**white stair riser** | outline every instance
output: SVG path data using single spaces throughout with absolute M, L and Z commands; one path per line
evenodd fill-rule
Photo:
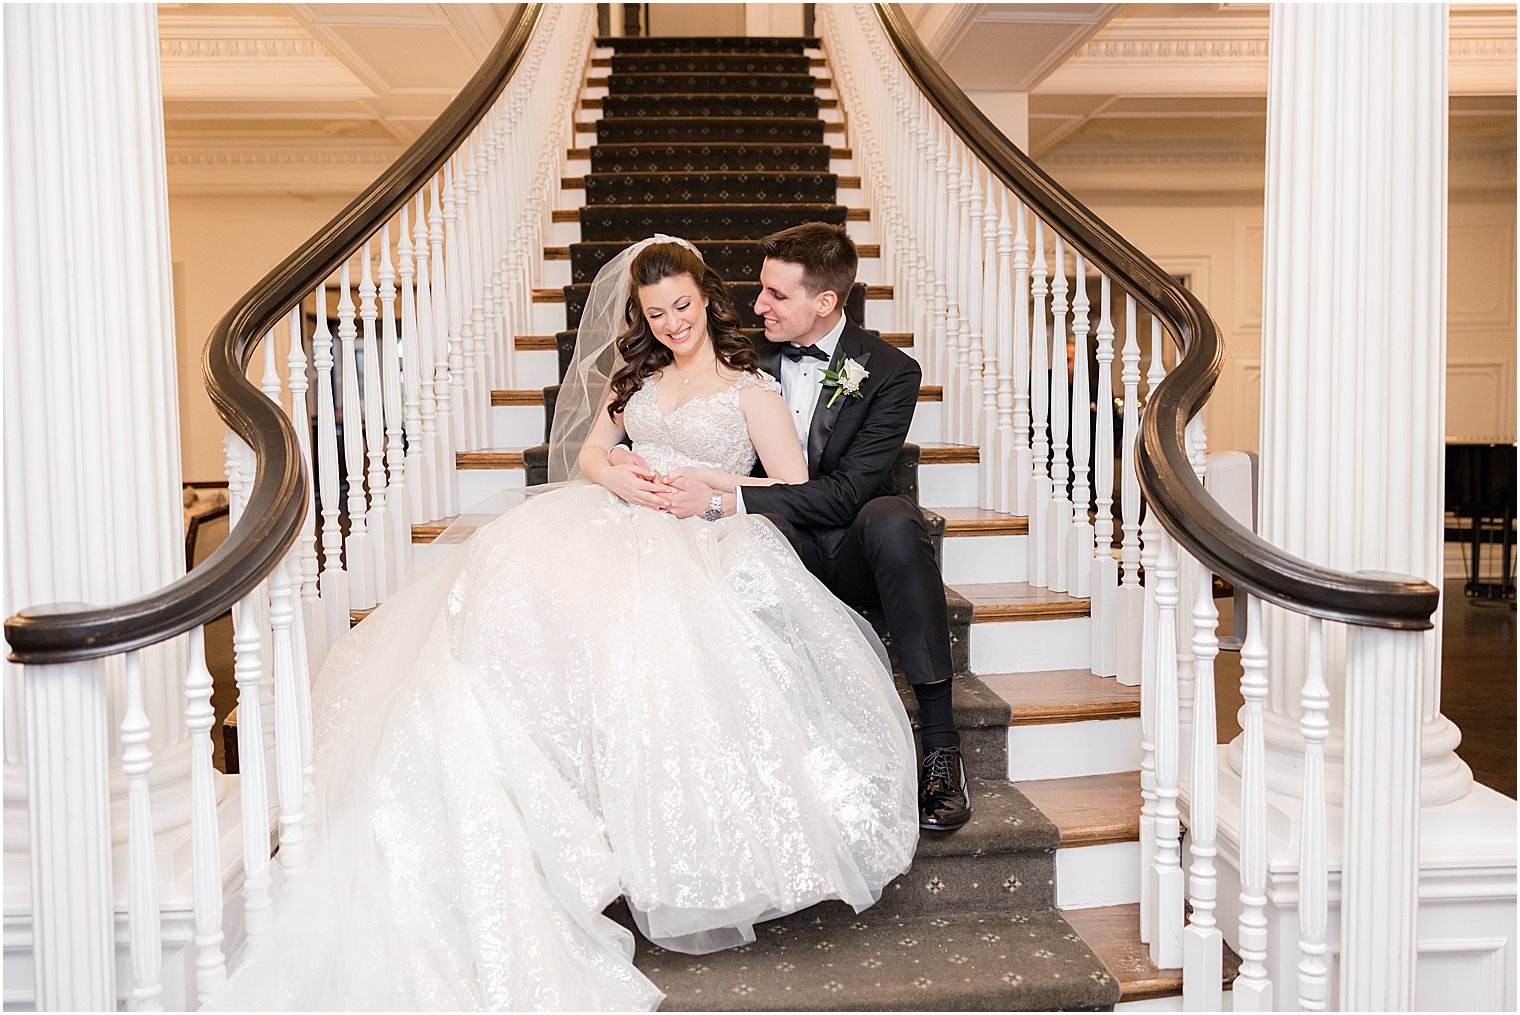
M 541 406 L 493 406 L 491 413 L 491 438 L 493 447 L 524 447 L 537 445 L 543 441 L 544 427 L 544 412 Z
M 583 87 L 582 94 L 584 98 L 605 98 L 609 93 L 609 88 L 604 85 L 587 85 Z
M 458 503 L 461 509 L 466 511 L 487 498 L 508 490 L 524 488 L 525 482 L 525 470 L 518 469 L 467 469 L 458 471 Z
M 944 541 L 942 566 L 943 580 L 948 584 L 1026 581 L 1028 576 L 1028 537 L 1024 535 L 984 536 L 959 536 L 947 534 Z
M 491 447 L 525 447 L 541 443 L 543 438 L 543 408 L 541 404 L 529 406 L 493 406 L 491 410 Z M 539 388 L 554 383 L 550 378 L 557 370 L 557 360 L 535 360 L 531 375 L 525 370 L 518 378 L 519 387 L 525 389 Z M 937 429 L 941 408 L 939 403 L 923 402 L 916 406 L 914 421 L 910 428 L 910 440 L 915 429 Z M 555 351 L 534 351 L 518 355 L 524 357 L 558 357 Z M 977 581 L 1005 579 L 960 578 L 951 579 L 947 572 L 946 581 Z M 953 468 L 953 466 L 929 465 L 920 468 L 925 469 Z M 920 428 L 920 419 L 928 421 Z M 933 439 L 921 436 L 920 440 Z
M 519 389 L 531 389 L 540 388 L 558 383 L 558 353 L 556 349 L 536 350 L 520 350 L 515 353 L 515 373 L 512 386 Z
M 572 269 L 570 260 L 554 260 L 542 262 L 542 278 L 537 287 L 544 288 L 559 288 L 572 283 Z M 860 260 L 856 281 L 868 285 L 881 284 L 882 271 L 879 258 L 865 257 Z M 702 245 L 701 241 L 696 242 L 699 249 Z
M 454 543 L 447 544 L 433 543 L 414 543 L 412 550 L 412 568 L 414 572 L 419 572 L 432 566 L 439 561 L 456 552 L 462 544 Z
M 973 463 L 957 463 L 953 464 L 921 464 L 919 469 L 920 487 L 920 502 L 928 507 L 943 506 L 963 506 L 976 504 L 979 496 L 978 464 Z
M 1008 732 L 1009 778 L 1015 780 L 1059 779 L 1134 771 L 1139 768 L 1141 729 L 1138 717 L 1092 721 L 1010 726 Z
M 1123 842 L 1100 845 L 1063 848 L 1056 851 L 1056 905 L 1062 909 L 1082 909 L 1139 902 L 1139 842 Z
M 1085 668 L 1090 667 L 1090 617 L 1031 621 L 1012 621 L 972 624 L 970 631 L 970 661 L 972 672 L 985 673 L 1032 672 L 1047 670 Z
M 579 221 L 573 222 L 553 222 L 549 231 L 548 245 L 565 246 L 580 242 L 580 228 Z
M 548 303 L 535 303 L 532 308 L 533 334 L 552 334 L 566 329 L 565 305 L 561 302 Z M 887 299 L 872 299 L 866 301 L 865 325 L 868 329 L 883 332 L 890 332 L 896 330 L 892 301 Z M 560 240 L 557 230 L 563 223 L 556 223 L 556 245 L 578 242 L 579 225 L 575 223 L 576 239 Z M 965 503 L 975 503 L 975 497 Z

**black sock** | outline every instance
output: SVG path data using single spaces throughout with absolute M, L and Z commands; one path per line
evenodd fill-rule
M 952 714 L 952 680 L 947 679 L 933 683 L 911 685 L 920 707 L 920 736 L 924 754 L 939 748 L 959 748 L 960 736 L 956 729 Z

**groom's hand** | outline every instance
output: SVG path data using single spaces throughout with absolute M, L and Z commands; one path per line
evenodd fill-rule
M 672 477 L 670 481 L 672 492 L 666 497 L 669 503 L 668 512 L 678 518 L 687 518 L 702 515 L 709 507 L 714 491 L 704 483 L 689 477 Z
M 632 450 L 621 445 L 617 445 L 610 449 L 607 458 L 608 463 L 613 466 L 630 465 L 634 467 L 647 478 L 654 479 L 654 472 L 643 458 Z

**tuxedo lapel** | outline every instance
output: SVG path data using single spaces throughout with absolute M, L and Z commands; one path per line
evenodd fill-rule
M 837 389 L 821 388 L 810 426 L 808 442 L 808 459 L 811 478 L 818 478 L 823 453 L 840 415 L 853 397 L 838 391 L 838 398 L 834 397 Z M 830 370 L 837 371 L 845 359 L 853 359 L 862 366 L 866 365 L 870 354 L 861 351 L 861 333 L 852 325 L 846 325 L 829 366 Z M 827 404 L 833 399 L 832 408 Z
M 757 344 L 760 368 L 779 382 L 781 381 L 781 343 L 770 342 L 762 337 Z

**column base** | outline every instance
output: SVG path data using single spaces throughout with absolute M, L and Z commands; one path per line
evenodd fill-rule
M 186 824 L 155 836 L 160 892 L 164 990 L 159 1000 L 166 1011 L 184 1011 L 196 1008 L 195 981 L 193 882 L 190 827 Z M 29 856 L 25 851 L 13 851 L 7 846 L 4 855 L 4 953 L 3 957 L 4 1011 L 35 1011 L 35 996 Z M 223 956 L 233 956 L 243 941 L 241 804 L 236 775 L 219 779 L 218 819 L 223 893 Z M 124 1006 L 132 975 L 129 947 L 126 858 L 124 848 L 114 850 L 112 879 L 115 904 L 116 982 L 118 1002 Z M 271 840 L 273 844 L 276 820 L 271 817 Z M 277 863 L 271 872 L 279 878 Z
M 1421 735 L 1422 761 L 1420 785 L 1422 807 L 1433 807 L 1459 801 L 1476 785 L 1470 767 L 1453 752 L 1462 739 L 1459 728 L 1443 715 L 1424 724 Z M 1268 711 L 1265 716 L 1265 739 L 1268 792 L 1296 799 L 1301 795 L 1303 744 L 1296 719 Z M 1335 726 L 1325 741 L 1325 788 L 1328 802 L 1337 807 L 1341 804 L 1344 781 L 1343 761 L 1344 745 L 1343 728 Z M 1241 737 L 1237 736 L 1228 746 L 1228 768 L 1238 780 L 1241 767 Z
M 1415 1010 L 1504 1011 L 1516 1008 L 1517 803 L 1475 782 L 1458 800 L 1421 809 L 1419 901 Z M 1280 1008 L 1296 1008 L 1298 947 L 1298 857 L 1299 799 L 1268 790 L 1268 836 L 1267 917 L 1269 932 L 1268 967 Z M 1227 942 L 1238 944 L 1240 779 L 1221 746 L 1218 775 L 1218 920 Z M 1338 1008 L 1339 917 L 1342 834 L 1340 807 L 1332 804 L 1327 815 L 1327 837 L 1331 1005 Z M 1190 803 L 1185 787 L 1179 802 L 1185 824 L 1189 819 Z M 1183 864 L 1190 862 L 1184 843 Z

